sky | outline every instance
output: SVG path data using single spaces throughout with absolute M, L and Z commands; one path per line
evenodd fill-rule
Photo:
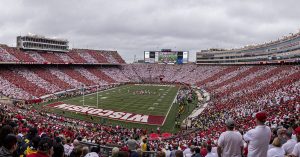
M 67 39 L 70 43 L 70 47 L 75 48 L 84 48 L 106 50 L 117 50 L 127 63 L 133 62 L 135 55 L 137 59 L 143 59 L 144 51 L 166 49 L 190 51 L 190 61 L 195 61 L 195 53 L 204 49 L 215 48 L 239 48 L 247 45 L 263 43 L 275 40 L 291 33 L 297 33 L 300 28 L 300 0 L 0 0 L 0 43 L 12 46 L 16 46 L 16 36 L 30 33 L 52 37 Z

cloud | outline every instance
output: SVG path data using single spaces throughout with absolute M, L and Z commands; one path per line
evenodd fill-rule
M 189 60 L 195 60 L 195 52 L 200 50 L 214 47 L 221 48 L 233 48 L 255 43 L 261 43 L 279 38 L 292 32 L 297 32 L 299 28 L 300 11 L 297 7 L 300 3 L 298 0 L 288 0 L 284 1 L 278 0 L 254 0 L 250 1 L 236 0 L 227 1 L 221 0 L 150 0 L 70 0 L 66 1 L 56 0 L 2 0 L 0 3 L 1 8 L 0 13 L 0 43 L 11 45 L 15 45 L 15 37 L 20 34 L 24 35 L 29 32 L 52 37 L 66 38 L 70 41 L 70 45 L 79 48 L 108 49 L 118 50 L 124 59 L 129 62 L 133 61 L 135 55 L 139 58 L 143 58 L 143 51 L 148 50 L 155 50 L 165 48 L 169 48 L 181 50 L 188 50 L 192 53 Z

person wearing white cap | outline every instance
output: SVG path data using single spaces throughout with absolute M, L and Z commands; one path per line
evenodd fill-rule
M 223 132 L 220 136 L 218 140 L 218 150 L 217 148 L 218 156 L 221 157 L 240 157 L 242 156 L 243 148 L 243 141 L 242 136 L 238 131 L 234 131 L 235 123 L 233 119 L 229 119 L 224 123 L 226 123 L 227 131 Z

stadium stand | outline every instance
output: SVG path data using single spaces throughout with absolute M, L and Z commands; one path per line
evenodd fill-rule
M 100 53 L 97 51 L 91 50 L 87 50 L 88 52 L 93 58 L 98 59 L 96 60 L 100 63 L 109 63 L 105 57 Z
M 82 87 L 83 83 L 81 83 L 74 79 L 68 75 L 59 70 L 60 69 L 54 68 L 49 68 L 50 73 L 53 75 L 54 75 L 61 80 L 77 88 L 78 88 Z
M 5 68 L 1 68 L 1 72 L 0 76 L 4 79 L 15 85 L 17 87 L 22 89 L 30 94 L 35 97 L 39 97 L 43 95 L 50 94 L 49 92 L 33 83 L 32 83 L 24 77 L 18 74 L 17 73 L 14 69 L 12 70 L 11 70 L 6 67 Z M 30 97 L 26 99 L 32 99 L 32 97 Z
M 41 78 L 47 81 L 52 84 L 56 84 L 59 88 L 66 90 L 67 89 L 71 89 L 72 87 L 72 85 L 71 85 L 66 82 L 65 82 L 54 75 L 51 74 L 48 69 L 34 67 L 30 67 L 31 70 L 37 75 Z
M 114 63 L 114 64 L 118 63 L 116 59 L 112 56 L 112 54 L 108 52 L 104 52 L 104 53 L 106 57 L 106 61 L 107 59 L 108 63 Z
M 103 67 L 98 70 L 100 70 L 106 75 L 116 81 L 121 83 L 130 82 L 130 80 L 124 76 L 124 75 L 121 70 L 122 69 L 120 69 L 116 67 L 112 67 L 106 68 Z
M 42 63 L 40 64 L 47 63 L 47 60 L 43 57 L 40 55 L 40 53 L 33 51 L 28 51 L 29 56 L 34 59 L 37 63 Z
M 235 73 L 234 75 L 230 75 L 226 81 L 216 83 L 216 84 L 213 85 L 208 89 L 212 90 L 216 90 L 221 88 L 222 87 L 227 87 L 228 84 L 229 86 L 229 84 L 237 81 L 250 75 L 251 74 L 255 73 L 260 70 L 260 67 L 258 66 L 254 66 L 249 68 L 244 68 L 242 69 L 246 69 L 246 70 L 240 73 Z
M 31 98 L 31 95 L 25 91 L 23 89 L 19 88 L 5 79 L 1 77 L 0 76 L 1 89 L 1 93 L 6 96 L 14 98 L 17 98 L 25 100 Z
M 122 66 L 122 71 L 125 77 L 126 77 L 135 82 L 139 82 L 141 79 L 137 74 L 135 70 L 131 69 L 133 68 L 131 67 L 136 65 L 129 64 L 127 65 Z
M 33 58 L 29 56 L 29 54 L 18 49 L 10 47 L 5 46 L 1 47 L 7 51 L 7 52 L 16 57 L 19 61 L 20 62 L 32 62 L 30 63 L 36 62 Z
M 114 59 L 118 61 L 117 62 L 121 64 L 125 64 L 126 63 L 123 59 L 118 53 L 117 51 L 112 51 L 110 52 L 113 58 L 116 58 Z
M 106 83 L 105 81 L 101 80 L 101 76 L 100 78 L 97 77 L 93 74 L 83 67 L 78 67 L 74 69 L 76 71 L 80 73 L 80 75 L 84 76 L 89 80 L 94 82 L 93 84 L 105 85 Z
M 1 62 L 12 63 L 24 62 L 34 64 L 85 64 L 83 63 L 90 64 L 124 64 L 125 62 L 121 57 L 116 51 L 93 50 L 81 49 L 72 49 L 71 51 L 67 52 L 53 52 L 47 51 L 49 52 L 33 51 L 26 51 L 18 49 L 14 47 L 9 47 L 5 45 L 0 45 L 0 60 Z
M 300 46 L 299 42 L 300 36 L 300 32 L 287 36 L 285 36 L 282 38 L 277 40 L 262 44 L 254 45 L 249 45 L 241 48 L 235 49 L 215 49 L 215 48 L 207 50 L 202 50 L 201 52 L 197 52 L 196 62 L 199 64 L 217 64 L 215 63 L 222 64 L 251 64 L 270 63 L 293 62 L 299 62 L 299 50 Z
M 107 75 L 103 72 L 97 68 L 93 67 L 90 67 L 85 69 L 87 70 L 91 73 L 98 77 L 100 79 L 106 82 L 111 84 L 112 83 L 116 83 L 116 81 Z
M 78 54 L 80 51 L 81 50 L 74 49 L 74 50 L 67 53 L 69 57 L 73 59 L 75 63 L 87 63 L 88 61 L 83 58 Z
M 75 61 L 65 53 L 53 53 L 60 58 L 62 60 L 63 60 L 64 63 L 69 63 L 67 64 L 74 63 L 75 63 Z
M 33 72 L 29 70 L 26 68 L 16 68 L 13 70 L 21 76 L 25 78 L 29 81 L 37 86 L 39 86 L 39 87 L 44 89 L 51 93 L 54 93 L 60 91 L 62 90 L 57 86 L 56 85 L 44 80 L 38 76 Z
M 64 61 L 62 59 L 56 55 L 54 54 L 56 53 L 50 52 L 42 52 L 40 53 L 39 53 L 41 57 L 43 57 L 47 62 L 51 64 L 51 63 L 55 64 L 56 63 L 68 63 Z
M 187 135 L 182 131 L 171 139 L 162 142 L 152 141 L 148 141 L 151 151 L 166 148 L 173 150 L 177 147 L 184 147 L 190 145 L 200 146 L 211 141 L 213 148 L 216 148 L 216 144 L 219 136 L 225 129 L 225 121 L 230 117 L 234 119 L 236 123 L 236 129 L 244 133 L 255 125 L 253 113 L 263 110 L 273 114 L 268 116 L 267 123 L 273 130 L 285 124 L 290 124 L 290 121 L 296 121 L 299 115 L 291 113 L 299 113 L 300 89 L 299 90 L 300 70 L 298 66 L 286 65 L 268 66 L 270 65 L 252 66 L 231 66 L 227 67 L 221 66 L 174 65 L 145 65 L 141 68 L 139 64 L 124 65 L 120 68 L 114 67 L 103 67 L 99 68 L 91 67 L 80 67 L 76 66 L 56 68 L 52 67 L 35 68 L 31 71 L 30 68 L 10 67 L 11 70 L 1 69 L 1 85 L 8 87 L 13 91 L 18 91 L 23 92 L 25 96 L 40 96 L 44 94 L 50 93 L 37 85 L 30 82 L 34 79 L 36 83 L 47 85 L 55 83 L 56 88 L 48 87 L 54 91 L 63 87 L 68 88 L 72 85 L 82 86 L 80 84 L 92 85 L 100 83 L 94 80 L 105 80 L 101 78 L 108 77 L 118 82 L 136 81 L 143 77 L 143 80 L 151 80 L 152 76 L 160 76 L 152 69 L 165 69 L 160 74 L 165 75 L 163 81 L 167 82 L 171 82 L 183 80 L 187 83 L 196 83 L 209 90 L 214 98 L 209 103 L 202 113 L 192 119 L 192 128 L 197 129 Z M 116 127 L 97 125 L 97 131 L 89 129 L 84 130 L 76 129 L 78 125 L 86 126 L 95 125 L 90 123 L 78 120 L 70 119 L 39 111 L 40 116 L 33 114 L 39 118 L 38 124 L 43 124 L 43 121 L 51 117 L 51 122 L 49 122 L 47 127 L 41 125 L 40 133 L 49 131 L 53 133 L 57 130 L 66 137 L 72 137 L 73 140 L 78 133 L 84 140 L 101 144 L 117 144 L 121 147 L 128 147 L 122 142 L 121 138 L 129 137 L 134 134 L 142 137 L 145 130 L 139 129 L 134 130 Z M 17 115 L 21 116 L 31 123 L 31 117 L 25 116 L 33 113 L 29 106 L 16 107 L 7 105 L 4 110 L 10 113 L 18 107 Z M 72 127 L 72 133 L 70 133 L 69 128 L 58 121 L 63 121 L 70 123 Z M 10 95 L 16 97 L 25 98 L 14 94 L 14 92 L 5 93 L 2 89 L 3 94 Z M 114 136 L 113 131 L 121 131 L 118 136 Z M 52 73 L 45 76 L 44 69 Z M 20 132 L 25 133 L 20 126 Z M 46 77 L 54 79 L 42 79 Z M 185 78 L 190 75 L 190 79 Z M 196 72 L 198 69 L 201 73 Z M 53 130 L 50 128 L 58 128 Z M 18 78 L 17 80 L 11 78 Z
M 92 57 L 88 52 L 88 50 L 84 50 L 78 49 L 76 51 L 79 56 L 80 54 L 80 58 L 81 57 L 89 63 L 97 63 L 97 60 Z
M 0 47 L 0 60 L 3 62 L 15 62 L 19 61 L 16 57 L 12 55 L 4 49 Z
M 86 78 L 86 76 L 83 76 L 78 72 L 71 68 L 65 67 L 67 68 L 60 68 L 59 70 L 66 74 L 72 78 L 76 80 L 78 81 L 76 82 L 80 82 L 87 86 L 91 86 L 91 85 L 95 84 L 94 81 L 92 81 Z

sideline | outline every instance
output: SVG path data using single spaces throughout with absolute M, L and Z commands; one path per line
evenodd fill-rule
M 170 106 L 168 111 L 162 124 L 163 126 L 168 116 L 170 111 L 174 104 L 178 95 L 179 89 L 180 91 L 181 85 L 177 90 L 177 94 L 176 94 L 172 103 Z M 175 124 L 174 123 L 174 125 L 175 125 Z M 173 128 L 174 128 L 174 127 L 173 126 Z

